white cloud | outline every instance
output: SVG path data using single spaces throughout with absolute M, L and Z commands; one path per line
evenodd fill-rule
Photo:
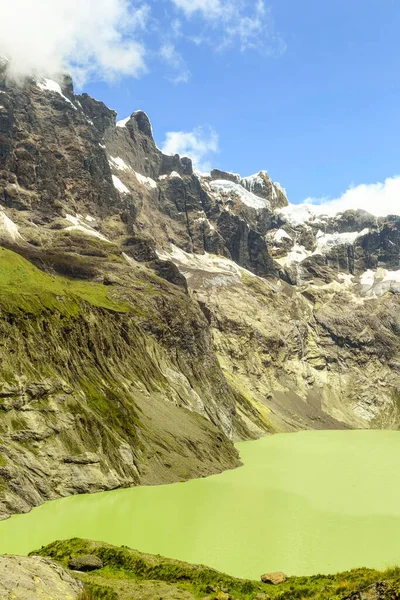
M 343 195 L 336 199 L 321 199 L 307 198 L 304 204 L 318 205 L 317 211 L 320 213 L 334 214 L 351 209 L 362 209 L 376 216 L 385 216 L 391 214 L 400 215 L 400 175 L 385 179 L 384 183 L 380 182 L 373 184 L 363 184 L 356 186 L 350 187 Z
M 203 126 L 195 128 L 192 132 L 174 131 L 166 133 L 166 139 L 162 147 L 163 154 L 171 155 L 178 154 L 182 156 L 187 156 L 192 159 L 195 168 L 200 171 L 209 171 L 211 167 L 208 159 L 210 154 L 218 152 L 218 135 L 212 128 Z
M 70 72 L 78 86 L 82 87 L 88 80 L 112 80 L 120 76 L 139 76 L 147 71 L 147 61 L 161 60 L 173 71 L 169 79 L 176 83 L 188 81 L 191 74 L 177 41 L 211 44 L 217 51 L 238 46 L 242 51 L 253 48 L 270 54 L 282 50 L 283 44 L 275 33 L 270 11 L 264 4 L 264 0 L 168 0 L 169 10 L 163 11 L 163 18 L 156 17 L 149 6 L 157 3 L 147 0 L 27 0 L 2 0 L 1 13 L 3 26 L 0 38 L 0 55 L 10 59 L 9 72 L 16 77 L 35 74 L 51 78 L 64 71 Z
M 150 10 L 146 4 L 127 0 L 42 0 L 36 2 L 31 0 L 3 0 L 1 10 L 3 25 L 0 40 L 0 53 L 11 59 L 9 70 L 16 76 L 22 76 L 36 72 L 43 75 L 53 75 L 67 69 L 72 74 L 79 86 L 92 77 L 99 79 L 111 79 L 120 75 L 138 76 L 145 71 L 145 47 L 137 40 L 146 27 L 149 18 Z
M 222 0 L 172 0 L 176 7 L 182 10 L 187 16 L 191 16 L 193 14 L 197 12 L 201 13 L 207 18 L 211 18 L 220 17 L 223 11 L 224 6 L 228 7 L 230 3 Z
M 270 9 L 266 7 L 263 0 L 211 0 L 171 0 L 177 10 L 182 11 L 185 17 L 193 22 L 195 19 L 199 20 L 200 27 L 204 25 L 203 29 L 196 35 L 192 36 L 192 40 L 197 44 L 202 43 L 210 43 L 220 51 L 234 45 L 238 45 L 241 51 L 245 51 L 249 49 L 255 49 L 267 54 L 281 54 L 287 48 L 279 34 L 276 33 Z M 211 28 L 213 35 L 209 35 Z
M 173 75 L 167 78 L 174 83 L 185 83 L 189 81 L 191 75 L 190 71 L 186 62 L 182 56 L 176 49 L 175 45 L 171 42 L 166 42 L 168 43 L 164 43 L 160 50 L 160 55 L 163 61 L 169 65 L 173 69 L 174 73 Z

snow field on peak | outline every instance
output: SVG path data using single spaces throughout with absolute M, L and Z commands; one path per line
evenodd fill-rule
M 350 232 L 340 233 L 326 234 L 319 230 L 316 237 L 317 243 L 316 249 L 313 254 L 324 254 L 332 248 L 341 245 L 346 244 L 353 245 L 357 238 L 368 234 L 370 229 L 366 228 L 360 232 Z
M 299 263 L 310 256 L 323 255 L 330 251 L 333 248 L 342 245 L 353 245 L 357 239 L 369 233 L 369 229 L 365 229 L 360 232 L 351 232 L 327 234 L 319 230 L 316 237 L 316 247 L 314 251 L 309 251 L 303 246 L 295 243 L 290 252 L 285 256 L 277 259 L 277 262 L 283 266 L 288 266 L 294 263 Z M 289 235 L 282 229 L 276 232 L 274 240 L 278 243 L 282 241 L 286 237 L 291 239 Z
M 37 82 L 37 86 L 43 91 L 50 91 L 54 92 L 58 94 L 76 110 L 78 108 L 73 104 L 71 100 L 65 96 L 62 92 L 61 87 L 56 81 L 49 79 L 45 78 L 40 81 L 42 82 Z
M 214 180 L 209 183 L 211 189 L 216 193 L 237 196 L 242 203 L 249 207 L 257 209 L 269 208 L 270 204 L 268 200 L 259 197 L 247 190 L 239 184 L 226 180 Z
M 328 216 L 328 214 L 324 211 L 322 206 L 316 206 L 304 203 L 305 204 L 290 204 L 283 208 L 277 209 L 277 213 L 289 224 L 294 227 L 304 224 L 309 221 L 312 222 L 321 222 L 320 216 Z
M 127 118 L 117 121 L 116 124 L 117 127 L 121 128 L 125 127 L 127 122 L 130 120 L 130 116 L 127 117 Z

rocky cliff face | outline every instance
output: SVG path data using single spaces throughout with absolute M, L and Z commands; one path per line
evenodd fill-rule
M 398 216 L 377 219 L 366 213 L 349 211 L 340 215 L 325 215 L 315 209 L 289 206 L 284 190 L 263 171 L 248 178 L 215 170 L 206 176 L 194 173 L 190 159 L 166 156 L 156 147 L 147 115 L 140 110 L 117 124 L 115 112 L 85 94 L 74 95 L 70 79 L 27 81 L 21 87 L 8 80 L 4 72 L 0 74 L 0 362 L 0 517 L 26 510 L 52 497 L 129 485 L 174 481 L 215 472 L 239 464 L 232 441 L 260 436 L 266 432 L 333 427 L 397 427 L 399 419 L 399 339 L 400 241 Z

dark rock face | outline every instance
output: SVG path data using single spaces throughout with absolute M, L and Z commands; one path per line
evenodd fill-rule
M 77 100 L 81 105 L 86 115 L 91 120 L 102 137 L 105 133 L 109 128 L 115 127 L 117 113 L 111 110 L 102 102 L 95 100 L 85 93 L 80 96 L 77 96 Z
M 224 241 L 229 252 L 230 257 L 238 264 L 262 277 L 266 277 L 276 275 L 278 270 L 276 265 L 269 254 L 265 240 L 257 231 L 250 229 L 246 221 L 233 214 L 225 210 L 220 216 L 217 222 L 219 231 Z
M 377 224 L 371 232 L 360 240 L 360 245 L 363 252 L 364 265 L 359 265 L 359 269 L 365 266 L 366 269 L 374 269 L 382 267 L 395 271 L 400 269 L 400 217 L 392 216 L 385 221 Z
M 99 145 L 102 141 L 99 133 L 87 120 L 84 113 L 65 101 L 57 92 L 42 92 L 33 81 L 22 88 L 15 86 L 8 87 L 5 95 L 2 131 L 3 137 L 1 141 L 0 202 L 3 206 L 21 211 L 34 211 L 33 217 L 40 223 L 44 218 L 63 214 L 61 210 L 73 211 L 78 208 L 89 211 L 95 206 L 100 210 L 107 211 L 107 207 L 119 204 L 119 199 L 111 179 L 111 173 L 104 151 Z
M 221 179 L 223 180 L 227 180 L 236 183 L 238 183 L 238 175 L 236 174 L 225 172 L 218 169 L 213 169 L 210 174 L 212 179 L 217 180 Z
M 143 237 L 136 235 L 138 236 L 132 236 L 126 239 L 123 246 L 123 250 L 130 256 L 134 259 L 139 262 L 145 262 L 154 261 L 157 257 L 155 241 L 151 238 L 147 237 Z
M 181 273 L 178 268 L 174 263 L 170 261 L 157 260 L 150 263 L 149 264 L 154 270 L 158 276 L 173 284 L 183 288 L 187 293 L 187 283 L 185 277 Z

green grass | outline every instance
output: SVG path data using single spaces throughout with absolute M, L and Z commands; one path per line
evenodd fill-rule
M 214 599 L 220 592 L 228 594 L 232 600 L 286 600 L 297 599 L 326 600 L 339 600 L 356 591 L 364 588 L 379 581 L 384 581 L 386 586 L 385 599 L 390 600 L 398 600 L 400 596 L 400 567 L 381 572 L 369 569 L 358 569 L 334 575 L 317 575 L 309 577 L 291 577 L 283 584 L 276 586 L 270 586 L 257 581 L 238 579 L 201 565 L 192 565 L 171 559 L 140 553 L 125 547 L 115 547 L 108 544 L 77 539 L 57 542 L 32 553 L 52 558 L 67 567 L 69 558 L 83 554 L 94 554 L 102 559 L 104 566 L 101 570 L 81 575 L 82 580 L 87 584 L 93 598 L 116 600 L 147 598 L 175 598 L 186 592 L 186 598 L 201 599 Z
M 128 308 L 125 303 L 117 302 L 109 297 L 109 288 L 104 285 L 76 279 L 70 279 L 60 276 L 52 276 L 42 271 L 19 255 L 7 249 L 0 248 L 0 310 L 13 314 L 27 313 L 32 314 L 37 314 L 47 310 L 56 310 L 71 315 L 79 314 L 80 301 L 85 301 L 94 306 L 103 308 L 117 312 L 127 312 Z

